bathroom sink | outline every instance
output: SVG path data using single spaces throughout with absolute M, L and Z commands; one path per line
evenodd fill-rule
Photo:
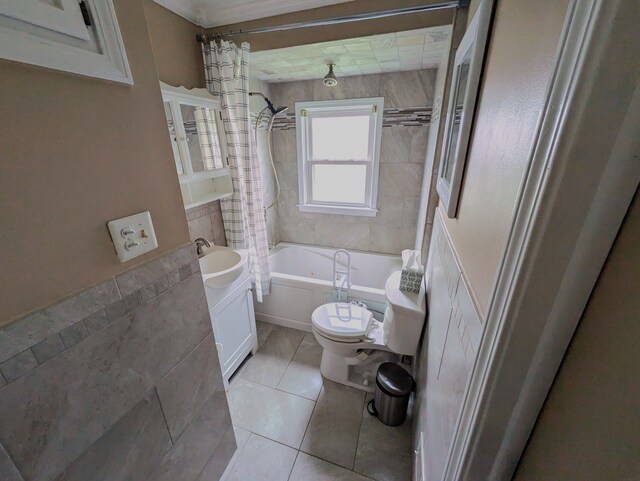
M 247 258 L 248 252 L 242 249 L 236 250 L 222 246 L 212 246 L 204 251 L 207 253 L 199 259 L 200 267 L 203 280 L 205 285 L 214 288 L 221 288 L 227 286 L 237 279 L 243 271 L 247 263 Z

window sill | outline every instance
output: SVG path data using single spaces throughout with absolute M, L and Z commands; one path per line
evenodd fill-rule
M 346 215 L 354 216 L 373 217 L 377 216 L 378 210 L 369 208 L 359 207 L 351 207 L 333 206 L 309 204 L 301 204 L 296 207 L 302 212 L 309 212 L 329 214 Z

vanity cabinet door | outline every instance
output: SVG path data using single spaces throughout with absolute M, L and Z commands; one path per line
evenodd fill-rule
M 250 289 L 251 285 L 249 280 L 233 291 L 212 308 L 210 312 L 223 376 L 226 385 L 228 379 L 242 362 L 248 353 L 257 349 L 257 338 L 253 300 Z

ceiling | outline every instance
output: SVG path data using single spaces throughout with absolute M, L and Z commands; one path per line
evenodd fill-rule
M 250 63 L 253 75 L 267 82 L 279 82 L 322 78 L 328 71 L 327 64 L 334 63 L 336 77 L 397 71 L 413 70 L 437 67 L 448 46 L 447 40 L 452 27 L 447 25 L 422 29 L 306 45 L 251 53 Z
M 192 22 L 205 28 L 231 24 L 274 16 L 287 13 L 316 8 L 334 4 L 345 3 L 350 0 L 262 0 L 258 1 L 254 0 L 153 0 L 157 3 Z

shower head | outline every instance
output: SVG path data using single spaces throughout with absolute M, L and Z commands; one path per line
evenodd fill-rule
M 333 69 L 335 65 L 333 64 L 328 64 L 329 70 L 327 74 L 323 79 L 323 84 L 326 86 L 330 87 L 334 87 L 337 85 L 338 81 L 334 73 Z
M 274 116 L 281 112 L 282 112 L 288 109 L 288 107 L 284 106 L 279 107 L 276 109 L 270 100 L 263 94 L 259 92 L 249 92 L 250 97 L 251 96 L 256 95 L 262 97 L 265 101 L 272 115 Z

